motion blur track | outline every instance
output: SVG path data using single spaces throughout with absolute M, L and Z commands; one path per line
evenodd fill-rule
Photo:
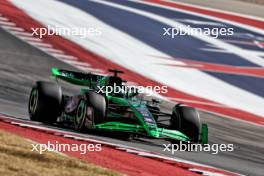
M 181 158 L 188 160 L 211 165 L 220 168 L 244 174 L 255 175 L 262 175 L 264 162 L 263 149 L 263 144 L 264 140 L 262 135 L 264 131 L 263 127 L 253 125 L 232 119 L 214 115 L 209 113 L 201 112 L 201 118 L 209 124 L 209 143 L 235 143 L 235 151 L 230 153 L 220 153 L 217 155 L 212 155 L 208 153 L 200 153 L 180 152 L 173 156 L 169 153 L 163 152 L 162 143 L 165 141 L 154 141 L 142 139 L 131 141 L 124 141 L 102 136 L 87 135 L 85 136 L 111 142 L 123 144 L 144 149 L 155 152 L 163 153 L 167 156 Z M 0 111 L 19 117 L 27 118 L 27 101 L 30 89 L 35 80 L 48 80 L 51 66 L 75 70 L 76 68 L 64 63 L 18 39 L 0 28 L 0 59 L 0 105 Z M 117 13 L 121 19 L 120 15 L 124 18 L 130 15 L 129 13 L 125 14 L 121 11 L 91 2 L 86 1 L 93 7 L 88 11 L 99 17 L 106 22 L 113 23 L 110 17 L 106 19 L 110 12 L 106 13 L 105 10 L 116 11 L 110 15 Z M 173 56 L 180 57 L 173 52 L 175 51 L 159 46 L 155 46 L 159 49 L 169 53 Z M 240 60 L 240 63 L 235 62 L 230 64 L 237 65 L 247 65 L 255 66 L 254 64 Z M 147 29 L 160 24 L 156 22 L 149 21 L 149 25 L 143 26 Z M 127 32 L 139 38 L 144 37 L 126 28 Z M 150 41 L 144 38 L 144 42 L 149 42 L 152 46 L 157 42 L 163 41 Z M 76 90 L 68 86 L 66 92 L 74 93 Z M 253 78 L 252 83 L 253 88 L 258 78 Z M 116 22 L 111 25 L 118 25 L 122 29 L 122 25 Z M 173 46 L 182 47 L 171 41 Z M 0 14 L 2 9 L 3 5 L 0 5 Z M 143 7 L 147 10 L 152 10 L 148 7 Z M 127 5 L 134 5 L 130 1 Z M 255 93 L 261 94 L 258 89 Z M 73 3 L 73 1 L 66 1 L 69 3 Z M 186 57 L 183 51 L 182 56 Z M 138 8 L 143 8 L 141 4 Z M 225 82 L 229 79 L 225 77 Z M 144 20 L 144 18 L 140 18 L 139 20 Z M 197 58 L 192 58 L 188 56 L 192 60 Z M 119 1 L 119 3 L 127 3 Z M 216 62 L 217 64 L 217 60 L 212 60 Z M 211 58 L 214 59 L 213 55 Z

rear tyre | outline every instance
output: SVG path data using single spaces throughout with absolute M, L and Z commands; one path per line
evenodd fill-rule
M 197 143 L 199 142 L 200 130 L 201 126 L 200 117 L 198 112 L 194 107 L 176 105 L 173 109 L 172 115 L 171 118 L 171 129 L 177 130 L 188 136 L 191 140 L 192 141 Z
M 31 120 L 43 122 L 48 123 L 52 123 L 56 121 L 58 116 L 62 113 L 61 107 L 62 97 L 61 88 L 58 84 L 50 82 L 37 81 L 35 86 L 32 88 L 29 99 L 28 108 L 29 116 Z
M 92 107 L 94 115 L 94 122 L 95 124 L 99 124 L 105 121 L 106 119 L 106 100 L 104 96 L 92 91 L 90 91 L 86 93 L 87 102 L 88 106 Z

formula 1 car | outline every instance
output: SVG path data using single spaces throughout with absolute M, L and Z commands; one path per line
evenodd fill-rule
M 52 124 L 54 123 L 66 125 L 71 125 L 75 130 L 84 131 L 85 129 L 92 130 L 111 131 L 119 133 L 124 133 L 133 134 L 136 136 L 143 136 L 153 138 L 161 138 L 170 141 L 187 141 L 205 144 L 208 142 L 208 131 L 207 124 L 202 124 L 198 112 L 195 108 L 178 104 L 175 105 L 171 113 L 162 112 L 160 109 L 159 101 L 154 99 L 145 101 L 143 96 L 139 97 L 137 92 L 132 92 L 104 93 L 100 89 L 111 86 L 125 86 L 125 81 L 121 79 L 118 75 L 124 72 L 117 70 L 109 70 L 114 74 L 106 76 L 90 73 L 84 73 L 60 69 L 52 67 L 51 71 L 54 82 L 37 81 L 31 91 L 28 106 L 29 115 L 31 120 Z M 61 87 L 58 83 L 58 79 L 63 80 L 69 83 L 83 87 L 78 94 L 70 96 L 62 93 Z M 170 117 L 167 124 L 159 122 L 159 118 Z

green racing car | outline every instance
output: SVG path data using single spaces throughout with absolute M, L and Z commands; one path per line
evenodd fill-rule
M 144 100 L 143 96 L 139 97 L 137 91 L 132 92 L 105 93 L 101 90 L 106 87 L 113 86 L 124 86 L 125 81 L 117 75 L 124 72 L 117 70 L 108 70 L 114 74 L 105 76 L 91 73 L 85 73 L 66 70 L 56 68 L 52 68 L 51 71 L 54 82 L 37 81 L 31 91 L 28 106 L 29 115 L 31 120 L 52 124 L 61 124 L 65 126 L 70 126 L 79 131 L 90 130 L 109 131 L 130 134 L 136 136 L 143 136 L 151 138 L 161 138 L 170 141 L 187 141 L 204 144 L 208 143 L 208 131 L 207 124 L 201 123 L 198 111 L 192 107 L 180 104 L 176 104 L 170 113 L 162 112 L 160 108 L 160 103 L 157 99 L 148 100 Z M 58 79 L 65 81 L 69 83 L 83 87 L 77 95 L 66 95 L 62 93 L 61 87 L 58 83 Z M 167 116 L 167 123 L 159 122 Z

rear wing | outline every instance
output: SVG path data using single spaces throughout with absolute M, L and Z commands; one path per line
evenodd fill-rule
M 72 84 L 83 86 L 87 86 L 91 88 L 93 88 L 96 86 L 97 82 L 101 80 L 101 79 L 105 77 L 101 75 L 98 75 L 90 73 L 84 73 L 73 71 L 66 70 L 60 69 L 54 67 L 52 68 L 51 69 L 51 73 L 53 77 L 58 78 L 64 81 L 68 82 Z

